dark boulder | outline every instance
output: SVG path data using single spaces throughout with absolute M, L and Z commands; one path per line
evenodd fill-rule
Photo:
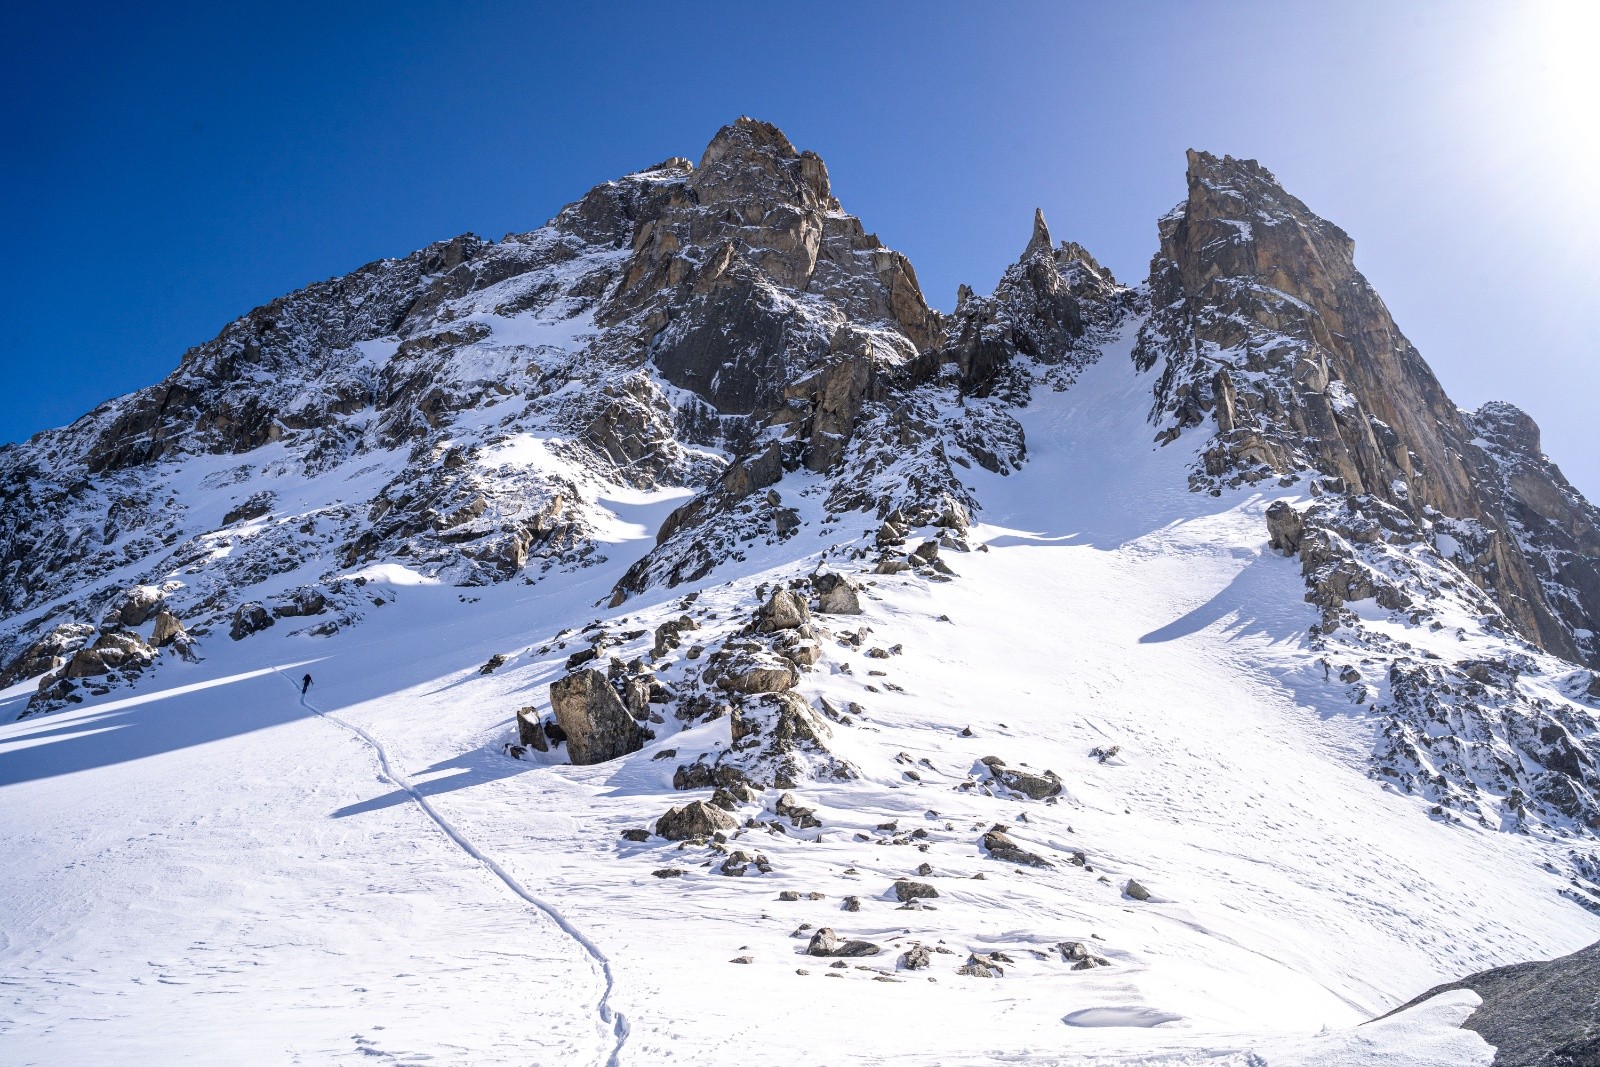
M 819 957 L 837 957 L 850 958 L 876 955 L 882 950 L 878 945 L 862 940 L 841 940 L 832 928 L 824 927 L 816 932 L 809 943 L 806 951 L 808 955 Z
M 595 669 L 584 669 L 558 680 L 550 686 L 552 711 L 566 736 L 569 755 L 574 764 L 595 764 L 613 759 L 641 749 L 645 734 L 604 675 Z
M 694 801 L 686 805 L 672 808 L 658 819 L 655 828 L 657 835 L 669 840 L 681 841 L 701 837 L 708 837 L 719 831 L 731 831 L 737 828 L 738 822 L 733 816 L 703 801 Z

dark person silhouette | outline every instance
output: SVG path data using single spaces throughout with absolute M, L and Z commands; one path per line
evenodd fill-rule
M 305 696 L 312 682 L 312 676 L 308 673 L 303 677 L 302 686 L 302 697 Z

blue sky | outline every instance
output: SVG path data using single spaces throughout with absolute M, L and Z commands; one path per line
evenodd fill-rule
M 961 281 L 986 291 L 1026 244 L 1033 207 L 1043 206 L 1057 237 L 1081 241 L 1126 280 L 1142 280 L 1155 245 L 1155 220 L 1182 197 L 1184 148 L 1259 158 L 1297 195 L 1355 236 L 1359 263 L 1461 405 L 1508 398 L 1541 422 L 1547 450 L 1592 498 L 1600 498 L 1594 410 L 1600 383 L 1600 200 L 1592 189 L 1600 158 L 1597 6 L 1579 2 L 1193 3 L 1138 4 L 440 4 L 8 5 L 0 16 L 0 356 L 8 385 L 0 406 L 0 442 L 70 421 L 105 398 L 155 382 L 228 320 L 288 290 L 468 230 L 491 237 L 535 227 L 593 184 L 678 153 L 696 158 L 716 128 L 742 113 L 768 119 L 826 159 L 844 206 L 914 262 L 931 303 L 948 309 Z

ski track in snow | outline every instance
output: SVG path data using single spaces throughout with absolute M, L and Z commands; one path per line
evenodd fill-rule
M 486 855 L 435 809 L 407 778 L 395 770 L 382 743 L 365 729 L 317 707 L 301 692 L 299 698 L 300 705 L 362 740 L 377 758 L 385 779 L 405 792 L 446 838 L 500 881 L 513 893 L 545 915 L 586 951 L 600 972 L 604 987 L 597 1009 L 601 1022 L 613 1033 L 614 1045 L 605 1062 L 608 1067 L 617 1066 L 628 1035 L 628 1023 L 625 1015 L 613 1011 L 609 1003 L 615 985 L 611 962 L 593 942 L 571 923 L 563 913 L 528 890 L 498 863 Z M 294 689 L 299 687 L 275 665 L 270 665 L 272 671 Z

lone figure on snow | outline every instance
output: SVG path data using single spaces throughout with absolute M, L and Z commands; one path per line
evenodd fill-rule
M 312 682 L 312 676 L 308 673 L 303 677 L 302 686 L 302 697 L 305 696 Z

